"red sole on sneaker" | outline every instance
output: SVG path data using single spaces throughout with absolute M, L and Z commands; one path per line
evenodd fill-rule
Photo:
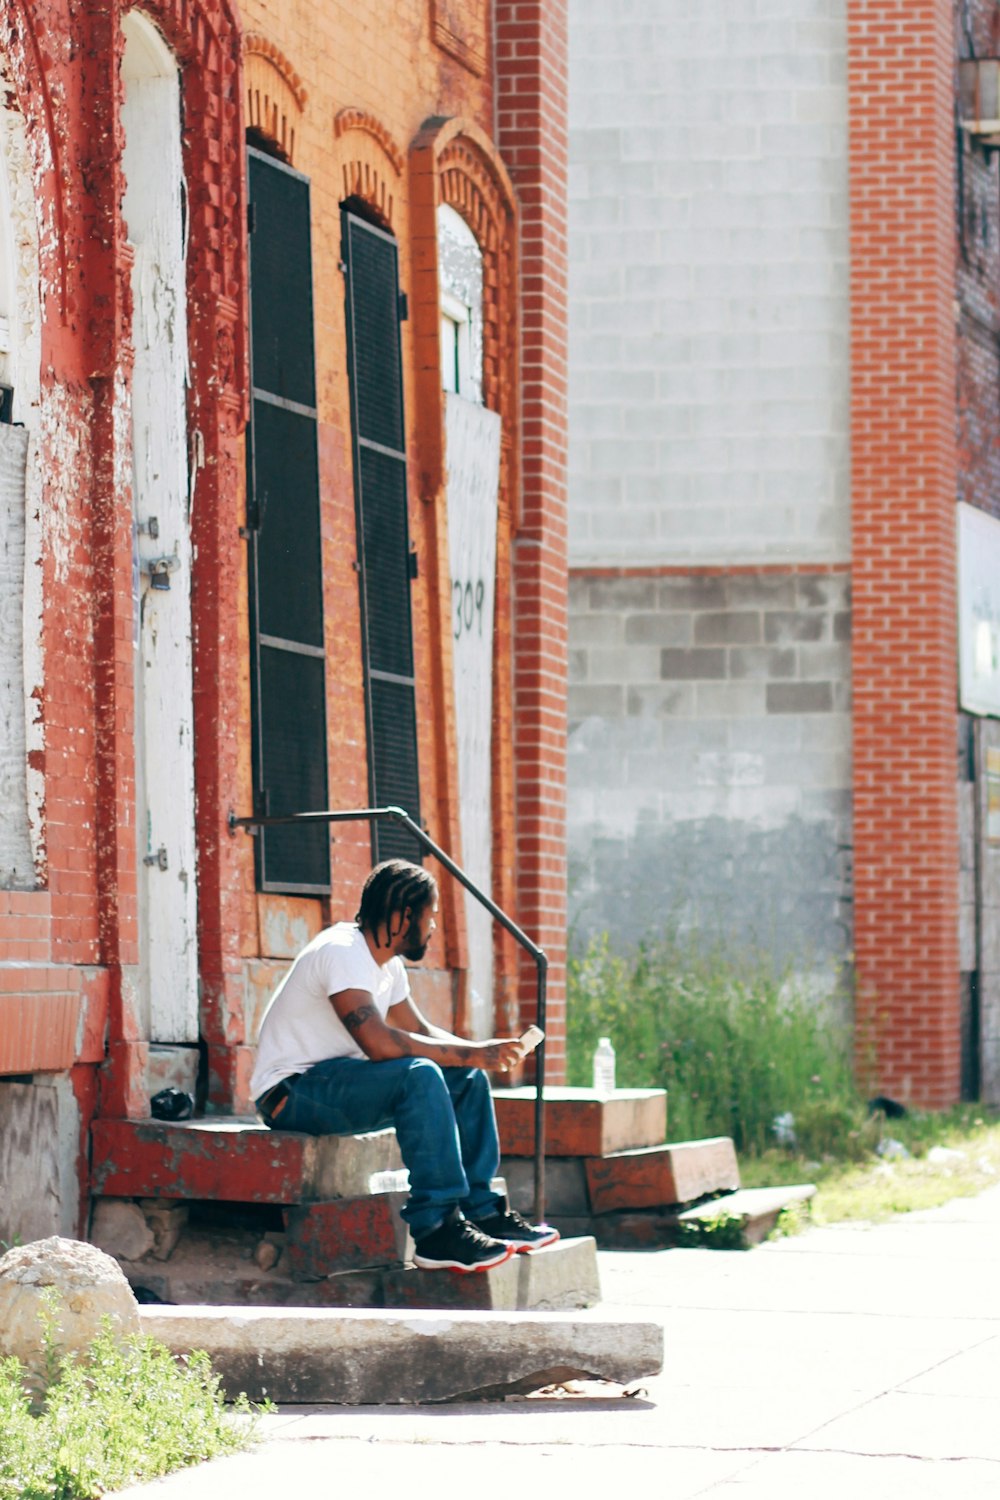
M 414 1263 L 417 1268 L 430 1271 L 443 1270 L 453 1271 L 458 1274 L 473 1274 L 489 1270 L 505 1263 L 515 1253 L 512 1247 L 508 1247 L 508 1253 L 495 1259 L 472 1266 L 462 1265 L 454 1262 L 436 1261 L 423 1261 L 414 1256 Z
M 558 1231 L 553 1231 L 550 1236 L 544 1239 L 530 1243 L 509 1241 L 516 1253 L 524 1253 L 553 1245 L 559 1241 L 560 1235 Z

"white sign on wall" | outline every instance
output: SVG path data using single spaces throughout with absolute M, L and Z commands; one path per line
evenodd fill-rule
M 982 716 L 1000 717 L 1000 520 L 961 502 L 958 506 L 958 615 L 959 637 L 959 695 L 961 709 Z
M 492 667 L 500 440 L 500 416 L 456 394 L 447 394 L 448 529 L 452 592 L 451 607 L 460 815 L 464 871 L 489 895 L 492 869 L 491 770 L 492 711 Z M 475 1038 L 482 1039 L 493 1034 L 493 917 L 470 895 L 466 896 L 466 909 L 469 944 L 470 1020 Z

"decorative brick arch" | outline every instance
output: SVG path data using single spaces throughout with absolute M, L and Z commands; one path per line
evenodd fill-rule
M 30 0 L 14 0 L 4 43 L 10 70 L 10 80 L 17 106 L 28 126 L 28 141 L 32 152 L 37 200 L 52 204 L 48 225 L 41 221 L 39 249 L 43 278 L 54 291 L 59 322 L 66 322 L 71 294 L 70 280 L 69 211 L 65 156 L 60 134 L 55 125 L 57 107 L 52 92 L 50 74 L 59 39 L 52 35 Z
M 440 680 L 434 685 L 450 744 L 439 768 L 441 806 L 447 808 L 452 848 L 460 845 L 451 645 L 450 576 L 445 497 L 444 397 L 440 375 L 440 304 L 436 209 L 445 203 L 459 213 L 475 236 L 483 260 L 483 391 L 485 406 L 501 415 L 501 449 L 497 549 L 497 590 L 494 635 L 494 732 L 492 756 L 493 896 L 507 912 L 516 910 L 512 660 L 511 542 L 516 525 L 519 463 L 517 204 L 510 179 L 493 143 L 481 128 L 465 119 L 433 117 L 425 123 L 410 148 L 410 189 L 413 256 L 412 319 L 418 377 L 416 397 L 422 496 L 433 505 L 436 537 L 437 638 L 434 643 Z M 518 1025 L 517 951 L 507 933 L 497 930 L 495 1013 L 498 1034 L 510 1034 Z
M 247 125 L 270 139 L 289 163 L 294 164 L 297 127 L 308 98 L 301 78 L 285 55 L 269 39 L 258 33 L 247 33 L 243 42 Z
M 242 34 L 234 7 L 226 0 L 143 0 L 122 8 L 141 10 L 161 31 L 179 63 L 189 126 L 185 133 L 184 166 L 189 189 L 191 214 L 188 292 L 192 308 L 191 351 L 196 402 L 218 404 L 227 412 L 230 432 L 241 431 L 247 418 L 245 189 L 243 165 L 244 129 L 240 80 Z M 199 122 L 202 128 L 191 128 L 191 121 Z
M 340 144 L 342 159 L 342 199 L 359 198 L 369 206 L 387 228 L 398 234 L 397 209 L 405 158 L 386 126 L 374 116 L 356 107 L 348 107 L 338 111 L 334 121 L 334 137 Z

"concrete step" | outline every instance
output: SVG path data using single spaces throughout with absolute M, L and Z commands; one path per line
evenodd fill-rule
M 663 1144 L 665 1135 L 667 1101 L 664 1089 L 620 1089 L 605 1098 L 590 1089 L 553 1086 L 545 1089 L 545 1157 L 599 1157 L 626 1150 Z M 530 1157 L 534 1152 L 534 1124 L 536 1095 L 533 1087 L 494 1091 L 494 1099 L 503 1156 Z
M 255 1235 L 237 1227 L 185 1228 L 167 1260 L 116 1258 L 142 1303 L 266 1306 L 438 1308 L 505 1311 L 585 1308 L 601 1300 L 595 1241 L 588 1237 L 564 1240 L 552 1246 L 515 1256 L 489 1271 L 470 1274 L 419 1270 L 411 1263 L 412 1241 L 401 1239 L 397 1205 L 392 1204 L 390 1223 L 376 1225 L 377 1244 L 372 1240 L 370 1227 L 361 1226 L 368 1239 L 364 1250 L 338 1240 L 332 1258 L 305 1259 L 291 1232 L 271 1231 Z M 360 1207 L 377 1208 L 392 1195 L 355 1201 Z
M 711 1246 L 714 1226 L 737 1226 L 742 1248 L 748 1248 L 762 1242 L 775 1227 L 781 1212 L 790 1207 L 809 1203 L 817 1190 L 812 1183 L 768 1188 L 743 1189 L 686 1209 L 677 1215 L 678 1224 L 700 1231 L 703 1243 Z
M 566 1312 L 459 1312 L 407 1310 L 368 1312 L 352 1309 L 225 1307 L 141 1307 L 141 1328 L 179 1355 L 204 1349 L 230 1398 L 243 1391 L 254 1401 L 266 1397 L 285 1404 L 326 1403 L 350 1405 L 414 1404 L 523 1393 L 572 1379 L 601 1379 L 624 1385 L 662 1371 L 663 1331 L 659 1324 Z
M 595 1216 L 588 1219 L 553 1217 L 553 1221 L 564 1234 L 592 1233 L 601 1249 L 648 1250 L 667 1248 L 678 1245 L 700 1245 L 706 1248 L 745 1249 L 762 1242 L 774 1228 L 782 1211 L 793 1206 L 808 1203 L 816 1191 L 814 1184 L 802 1184 L 770 1188 L 744 1189 L 710 1198 L 690 1207 L 631 1210 Z
M 726 1136 L 698 1141 L 657 1145 L 616 1152 L 602 1158 L 555 1158 L 546 1160 L 546 1207 L 549 1217 L 576 1218 L 622 1210 L 691 1204 L 712 1193 L 734 1190 L 740 1186 L 739 1170 L 733 1141 Z M 531 1213 L 534 1197 L 533 1161 L 528 1158 L 504 1157 L 501 1164 L 512 1203 L 523 1213 Z
M 313 1200 L 360 1196 L 398 1185 L 385 1177 L 403 1168 L 394 1130 L 388 1129 L 361 1135 L 316 1137 L 267 1129 L 253 1117 L 211 1117 L 181 1122 L 98 1119 L 92 1123 L 92 1192 L 100 1196 L 288 1204 Z
M 539 1250 L 517 1254 L 506 1262 L 486 1272 L 467 1274 L 423 1271 L 410 1266 L 386 1273 L 383 1278 L 384 1306 L 396 1308 L 489 1310 L 496 1311 L 530 1310 L 545 1311 L 580 1309 L 598 1304 L 601 1294 L 595 1241 L 590 1236 L 564 1240 Z
M 696 1141 L 670 1144 L 617 1153 L 602 1159 L 587 1159 L 586 1170 L 591 1212 L 600 1214 L 623 1209 L 692 1203 L 708 1194 L 738 1189 L 740 1185 L 739 1169 L 733 1141 L 726 1136 Z

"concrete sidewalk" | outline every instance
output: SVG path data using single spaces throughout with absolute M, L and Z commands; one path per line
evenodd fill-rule
M 438 1495 L 464 1479 L 481 1495 L 509 1482 L 548 1496 L 606 1494 L 641 1483 L 672 1500 L 704 1495 L 755 1500 L 849 1495 L 852 1500 L 987 1500 L 1000 1496 L 1000 1189 L 878 1226 L 817 1229 L 746 1253 L 686 1250 L 601 1254 L 602 1313 L 660 1319 L 665 1329 L 666 1370 L 630 1398 L 599 1386 L 580 1394 L 422 1408 L 288 1408 L 264 1422 L 265 1443 L 255 1451 L 122 1492 L 121 1500 L 274 1500 L 275 1496 L 335 1494 L 344 1482 L 361 1480 L 372 1494 Z

